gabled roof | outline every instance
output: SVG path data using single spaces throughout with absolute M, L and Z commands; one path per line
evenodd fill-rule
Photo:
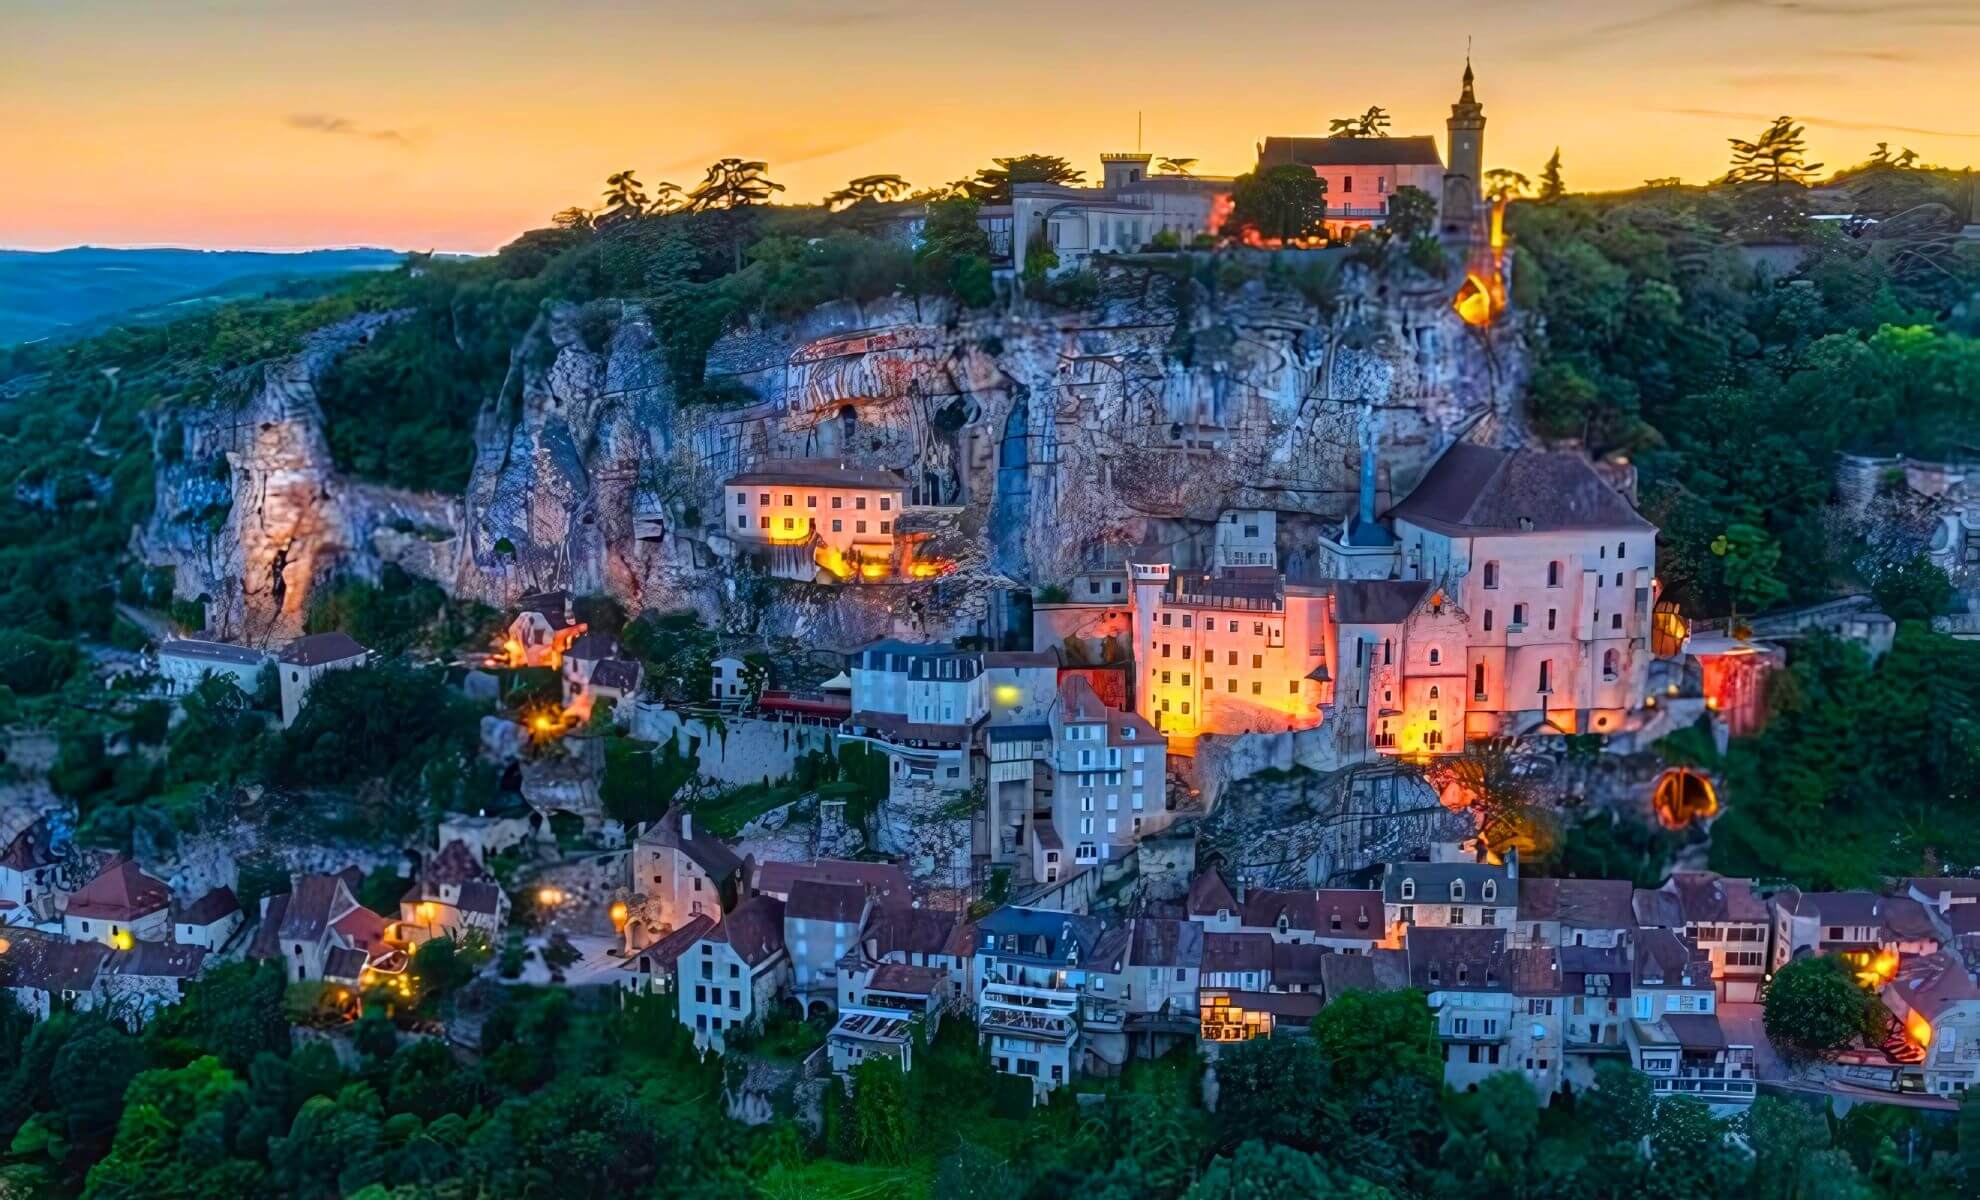
M 1424 991 L 1510 991 L 1513 983 L 1512 965 L 1507 956 L 1505 931 L 1501 929 L 1481 929 L 1417 926 L 1410 930 L 1407 943 L 1410 985 Z
M 131 859 L 119 858 L 83 888 L 70 897 L 65 914 L 83 918 L 130 922 L 168 907 L 171 900 L 170 887 L 163 882 L 147 875 Z
M 1709 922 L 1764 923 L 1771 920 L 1766 904 L 1755 895 L 1751 880 L 1724 877 L 1710 872 L 1676 872 L 1667 881 L 1663 890 L 1677 897 L 1679 909 L 1685 921 L 1690 923 Z
M 753 969 L 784 950 L 784 904 L 773 897 L 759 895 L 746 898 L 722 921 L 705 934 L 707 940 L 729 945 L 733 952 Z
M 1560 955 L 1556 949 L 1545 947 L 1535 947 L 1509 950 L 1506 955 L 1511 968 L 1513 990 L 1517 996 L 1549 996 L 1562 994 L 1565 990 L 1565 980 Z
M 615 657 L 619 650 L 619 643 L 609 635 L 599 632 L 587 632 L 574 640 L 564 654 L 565 661 L 580 660 L 597 661 Z
M 1796 892 L 1791 889 L 1776 900 L 1796 916 L 1815 919 L 1825 925 L 1880 927 L 1899 939 L 1934 937 L 1936 932 L 1923 904 L 1907 896 L 1887 897 L 1868 892 Z
M 966 956 L 972 951 L 964 943 L 963 932 L 969 928 L 956 911 L 893 906 L 879 912 L 863 934 L 873 944 L 875 952 L 882 956 L 892 953 Z
M 229 889 L 222 887 L 210 890 L 191 904 L 178 911 L 174 918 L 175 923 L 197 925 L 209 925 L 241 911 L 235 894 Z
M 1106 925 L 1099 918 L 1087 915 L 1005 905 L 984 917 L 978 924 L 978 952 L 1006 958 L 1026 959 L 1063 966 L 1074 958 L 1081 964 L 1091 960 Z
M 1633 988 L 1653 987 L 1664 988 L 1709 988 L 1713 986 L 1710 955 L 1669 929 L 1644 929 L 1637 932 L 1631 978 Z
M 623 693 L 637 690 L 642 682 L 643 669 L 642 664 L 635 660 L 609 658 L 599 662 L 594 669 L 590 684 L 595 688 L 612 689 Z
M 667 812 L 642 839 L 661 846 L 679 850 L 719 885 L 740 868 L 742 861 L 729 846 L 719 838 L 695 826 L 692 820 L 688 822 L 692 836 L 683 837 L 681 833 L 683 810 L 676 807 Z
M 703 936 L 716 923 L 708 914 L 695 914 L 686 922 L 646 948 L 627 958 L 621 966 L 622 970 L 635 970 L 640 959 L 645 959 L 659 972 L 671 971 L 682 954 L 691 946 L 701 940 Z
M 244 666 L 259 666 L 270 657 L 263 651 L 255 648 L 210 641 L 190 639 L 168 639 L 161 643 L 159 653 L 161 659 L 168 657 Z
M 1198 875 L 1189 888 L 1187 900 L 1187 911 L 1193 916 L 1214 916 L 1221 911 L 1228 911 L 1235 915 L 1240 909 L 1232 893 L 1217 871 L 1211 869 Z
M 361 949 L 338 947 L 333 947 L 325 957 L 323 973 L 326 979 L 356 981 L 360 979 L 363 971 L 370 961 L 369 955 Z
M 45 819 L 31 824 L 21 830 L 0 856 L 0 867 L 22 873 L 33 871 L 51 865 L 56 861 L 51 852 L 51 834 Z
M 170 943 L 138 942 L 130 950 L 113 952 L 105 962 L 104 973 L 125 977 L 141 977 L 187 979 L 199 975 L 208 952 L 204 946 Z
M 389 948 L 386 944 L 386 932 L 391 923 L 382 916 L 359 904 L 337 918 L 334 928 L 341 937 L 369 955 L 383 953 Z
M 85 992 L 93 988 L 104 963 L 111 953 L 109 947 L 95 941 L 79 942 L 20 929 L 10 929 L 6 931 L 7 951 L 0 954 L 0 987 L 25 987 L 52 993 L 67 991 Z
M 430 886 L 457 885 L 488 878 L 489 874 L 463 840 L 456 839 L 449 842 L 426 866 L 421 878 Z
M 1504 450 L 1458 442 L 1447 449 L 1410 494 L 1385 515 L 1440 532 L 1457 535 L 1578 529 L 1584 530 L 1655 531 L 1596 471 L 1581 454 L 1530 450 Z
M 1205 973 L 1259 972 L 1268 973 L 1272 970 L 1275 943 L 1268 933 L 1226 933 L 1210 932 L 1205 934 L 1201 970 Z
M 877 902 L 886 907 L 906 906 L 913 900 L 906 873 L 897 864 L 834 859 L 819 859 L 802 862 L 767 861 L 758 865 L 751 883 L 752 891 L 794 899 L 794 889 L 802 881 L 836 884 L 850 884 L 875 894 Z
M 1298 986 L 1307 987 L 1323 983 L 1324 960 L 1333 957 L 1351 957 L 1347 955 L 1337 955 L 1327 947 L 1316 944 L 1282 943 L 1274 942 L 1272 951 L 1271 982 L 1275 988 Z
M 866 888 L 856 883 L 839 883 L 807 878 L 798 880 L 791 887 L 785 911 L 788 919 L 826 922 L 847 925 L 859 924 L 864 914 L 868 893 Z
M 1136 713 L 1112 708 L 1100 699 L 1086 676 L 1075 674 L 1062 677 L 1059 684 L 1060 706 L 1053 715 L 1057 724 L 1105 723 L 1107 730 L 1108 745 L 1163 745 L 1160 734 L 1151 723 Z
M 1901 966 L 1897 975 L 1886 987 L 1886 997 L 1894 995 L 1929 1021 L 1935 1021 L 1948 1008 L 1963 1001 L 1980 1001 L 1980 990 L 1960 959 L 1950 954 L 1939 953 L 1911 958 Z
M 1346 624 L 1381 625 L 1399 623 L 1410 615 L 1432 587 L 1431 581 L 1421 580 L 1342 580 L 1334 586 L 1338 622 Z
M 340 661 L 365 655 L 366 649 L 346 634 L 334 631 L 303 636 L 290 643 L 280 655 L 280 661 L 287 665 L 311 666 Z
M 493 881 L 474 881 L 461 885 L 458 907 L 461 911 L 491 916 L 499 914 L 502 895 L 501 887 Z
M 1476 862 L 1398 862 L 1386 864 L 1382 886 L 1383 900 L 1392 903 L 1463 903 L 1508 908 L 1517 907 L 1519 891 L 1505 866 Z M 1402 890 L 1403 880 L 1414 881 L 1413 896 L 1403 897 Z M 1495 884 L 1493 898 L 1484 898 L 1484 885 L 1487 881 Z M 1453 883 L 1462 883 L 1462 899 L 1453 898 L 1451 890 Z
M 1203 956 L 1203 928 L 1196 922 L 1170 918 L 1143 917 L 1133 920 L 1128 965 L 1147 967 L 1199 967 Z
M 774 485 L 882 490 L 900 490 L 906 486 L 901 476 L 891 470 L 856 466 L 838 458 L 804 458 L 773 460 L 760 464 L 729 479 L 728 486 Z
M 868 990 L 920 997 L 935 995 L 940 992 L 947 978 L 945 972 L 937 968 L 897 963 L 883 963 L 876 967 L 867 985 Z
M 1634 886 L 1627 880 L 1586 879 L 1561 879 L 1522 877 L 1519 882 L 1518 915 L 1521 921 L 1556 921 L 1572 928 L 1630 930 L 1637 924 L 1633 908 Z
M 311 942 L 323 937 L 333 921 L 341 915 L 350 897 L 343 879 L 338 875 L 306 874 L 295 878 L 282 912 L 279 933 L 280 940 Z
M 1259 888 L 1249 892 L 1242 904 L 1242 922 L 1247 928 L 1274 929 L 1282 916 L 1289 930 L 1310 931 L 1321 935 L 1381 937 L 1384 929 L 1383 894 L 1378 890 L 1348 889 L 1288 890 Z
M 1265 167 L 1295 163 L 1310 166 L 1421 166 L 1442 167 L 1442 162 L 1434 137 L 1427 135 L 1407 135 L 1394 137 L 1292 136 L 1268 136 L 1260 148 L 1258 164 Z
M 1368 954 L 1333 954 L 1325 956 L 1319 963 L 1322 989 L 1329 1004 L 1347 991 L 1394 991 L 1408 986 L 1407 953 L 1400 950 L 1378 950 Z

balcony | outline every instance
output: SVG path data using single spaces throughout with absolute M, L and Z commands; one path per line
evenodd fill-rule
M 1731 1103 L 1750 1103 L 1757 1094 L 1757 1082 L 1749 1077 L 1724 1077 L 1704 1076 L 1687 1073 L 1676 1077 L 1651 1077 L 1653 1093 L 1659 1096 L 1674 1095 L 1689 1096 L 1710 1102 Z

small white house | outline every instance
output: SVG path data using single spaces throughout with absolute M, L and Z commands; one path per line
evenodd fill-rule
M 289 644 L 279 657 L 278 670 L 284 728 L 292 725 L 300 713 L 310 690 L 322 675 L 332 670 L 345 670 L 363 666 L 368 657 L 368 651 L 347 635 L 340 632 L 305 635 Z
M 94 941 L 123 950 L 141 941 L 163 942 L 169 939 L 171 894 L 169 885 L 142 872 L 133 861 L 120 857 L 70 898 L 63 919 L 63 933 L 75 941 Z
M 158 654 L 158 668 L 169 693 L 179 696 L 191 690 L 207 675 L 230 679 L 244 692 L 252 695 L 258 687 L 260 672 L 270 658 L 265 652 L 254 648 L 217 642 L 191 639 L 168 639 L 161 644 Z
M 759 895 L 748 898 L 683 952 L 677 962 L 678 1013 L 683 1025 L 692 1031 L 697 1047 L 723 1050 L 725 1033 L 760 1024 L 790 976 L 790 962 L 784 942 L 784 903 L 771 897 Z
M 213 889 L 190 904 L 179 909 L 173 914 L 173 941 L 183 945 L 204 947 L 214 951 L 224 946 L 244 921 L 244 915 L 233 892 L 225 887 Z
M 744 672 L 746 665 L 742 659 L 732 656 L 723 656 L 712 661 L 711 698 L 718 701 L 739 701 L 748 699 L 744 682 Z

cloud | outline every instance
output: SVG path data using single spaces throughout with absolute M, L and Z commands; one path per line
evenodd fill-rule
M 399 130 L 386 128 L 374 129 L 363 127 L 346 117 L 322 113 L 299 113 L 287 115 L 284 123 L 293 129 L 323 134 L 355 137 L 409 148 L 413 141 L 412 136 Z
M 857 135 L 830 137 L 810 136 L 796 130 L 761 131 L 724 138 L 724 143 L 729 149 L 712 148 L 659 163 L 658 172 L 662 177 L 678 174 L 684 176 L 698 175 L 702 168 L 723 157 L 736 157 L 760 159 L 769 163 L 773 180 L 778 168 L 829 157 L 869 145 L 896 132 L 891 128 L 879 128 Z M 689 179 L 684 183 L 690 186 L 699 179 Z
M 1688 26 L 1705 19 L 1743 13 L 1779 18 L 1806 18 L 1845 22 L 1865 21 L 1927 27 L 1967 27 L 1980 25 L 1980 17 L 1968 0 L 1685 0 L 1659 10 L 1608 22 L 1542 42 L 1537 48 L 1547 53 L 1565 54 L 1618 41 L 1627 37 L 1673 26 Z
M 1920 57 L 1912 51 L 1897 49 L 1860 49 L 1842 48 L 1809 51 L 1812 56 L 1830 58 L 1888 63 L 1906 63 L 1918 61 Z
M 1814 127 L 1842 131 L 1917 135 L 1961 139 L 1980 139 L 1980 132 L 1957 131 L 1815 116 L 1795 115 L 1794 121 Z M 1774 120 L 1778 113 L 1697 108 L 1672 108 L 1664 111 L 1677 115 L 1715 119 L 1749 121 L 1764 124 Z

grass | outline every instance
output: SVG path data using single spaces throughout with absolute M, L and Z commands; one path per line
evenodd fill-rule
M 697 824 L 722 837 L 734 837 L 751 821 L 780 806 L 797 800 L 801 794 L 799 788 L 793 784 L 768 785 L 757 783 L 732 788 L 695 806 L 693 811 Z

